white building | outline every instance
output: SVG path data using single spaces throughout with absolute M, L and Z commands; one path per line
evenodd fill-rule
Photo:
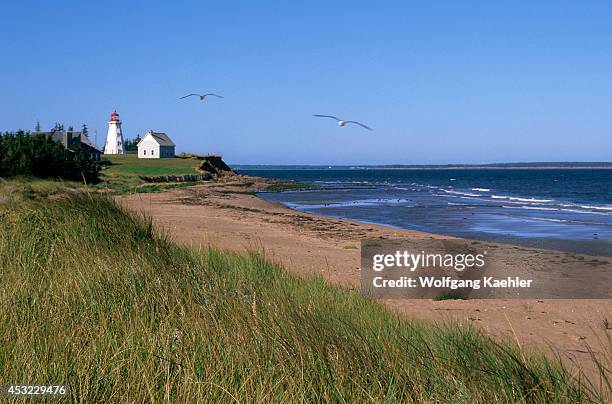
M 170 158 L 175 157 L 175 144 L 169 137 L 167 134 L 159 132 L 154 132 L 150 129 L 137 145 L 138 149 L 138 158 Z
M 104 154 L 123 154 L 123 139 L 121 127 L 121 121 L 119 120 L 119 116 L 115 110 L 111 115 L 111 117 L 108 123 L 108 130 L 104 150 Z

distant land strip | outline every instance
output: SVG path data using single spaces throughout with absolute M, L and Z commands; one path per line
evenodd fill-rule
M 529 163 L 501 163 L 479 164 L 466 164 L 410 165 L 395 164 L 389 165 L 288 165 L 245 165 L 237 164 L 231 166 L 235 169 L 252 170 L 314 170 L 329 169 L 366 170 L 370 169 L 387 170 L 450 170 L 473 169 L 612 169 L 612 162 L 533 162 Z

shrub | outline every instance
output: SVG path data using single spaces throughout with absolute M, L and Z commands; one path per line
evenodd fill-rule
M 0 177 L 30 176 L 40 178 L 52 178 L 90 182 L 97 182 L 99 169 L 94 163 L 89 161 L 84 151 L 77 145 L 68 150 L 60 143 L 48 136 L 40 135 L 31 135 L 22 131 L 15 133 L 6 133 L 0 136 Z

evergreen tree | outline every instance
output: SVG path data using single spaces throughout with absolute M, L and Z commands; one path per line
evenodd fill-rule
M 42 131 L 41 130 L 40 122 L 37 120 L 35 127 L 35 131 L 38 132 Z
M 89 160 L 86 153 L 81 146 L 77 144 L 71 148 L 74 152 L 71 162 L 72 170 L 70 174 L 74 180 L 82 180 L 85 184 L 93 182 L 97 182 L 99 170 L 100 170 L 99 166 Z M 74 178 L 80 176 L 80 178 Z
M 81 131 L 84 136 L 87 137 L 88 137 L 88 128 L 86 124 L 83 124 L 82 127 L 82 131 Z
M 141 139 L 138 133 L 134 139 L 126 139 L 124 142 L 124 151 L 128 152 L 129 151 L 137 151 L 137 145 L 140 141 Z
M 20 131 L 16 133 L 6 133 L 0 136 L 0 177 L 29 176 L 40 178 L 61 178 L 67 180 L 83 181 L 87 183 L 96 182 L 99 174 L 99 166 L 89 161 L 86 154 L 80 145 L 73 145 L 70 149 L 66 149 L 61 143 L 53 140 L 50 136 L 40 135 L 33 135 Z

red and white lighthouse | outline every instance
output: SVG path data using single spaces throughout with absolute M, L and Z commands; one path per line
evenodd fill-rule
M 108 122 L 108 130 L 104 150 L 104 154 L 123 154 L 123 140 L 121 126 L 121 122 L 119 118 L 119 114 L 115 111 L 111 115 L 110 119 Z

